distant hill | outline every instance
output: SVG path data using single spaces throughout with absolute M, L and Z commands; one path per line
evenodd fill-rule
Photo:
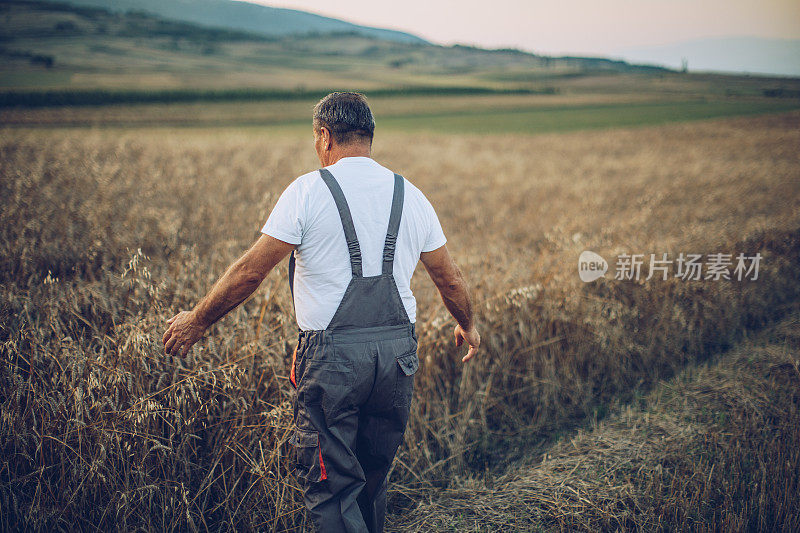
M 385 40 L 409 43 L 427 43 L 424 39 L 411 34 L 398 31 L 362 26 L 336 19 L 296 10 L 270 7 L 241 1 L 227 0 L 65 0 L 73 5 L 100 7 L 113 12 L 142 11 L 156 15 L 162 18 L 214 27 L 244 31 L 267 36 L 279 36 L 296 34 L 343 32 L 355 32 L 359 34 Z
M 681 68 L 684 58 L 690 71 L 707 71 L 800 76 L 800 39 L 769 39 L 753 37 L 727 37 L 696 40 L 666 45 L 635 48 L 620 51 L 619 56 L 629 61 L 658 64 L 674 68 Z
M 27 0 L 0 0 L 0 90 L 29 91 L 45 90 L 138 92 L 179 91 L 182 98 L 192 93 L 215 91 L 214 99 L 236 94 L 252 99 L 255 95 L 318 92 L 324 90 L 414 91 L 427 90 L 463 93 L 509 91 L 548 94 L 558 92 L 558 87 L 591 76 L 619 78 L 620 73 L 654 79 L 669 73 L 663 68 L 632 65 L 623 61 L 600 58 L 542 56 L 513 49 L 485 49 L 463 45 L 441 46 L 418 40 L 389 40 L 346 26 L 331 26 L 331 31 L 311 30 L 288 34 L 272 35 L 227 26 L 199 24 L 157 16 L 141 10 L 125 10 L 120 6 L 131 5 L 131 0 L 117 0 L 114 9 L 59 2 Z M 236 5 L 241 3 L 224 0 L 198 0 L 203 5 Z M 186 0 L 165 0 L 166 4 L 175 7 Z M 77 95 L 73 101 L 85 101 L 85 95 Z M 111 0 L 79 0 L 100 3 Z M 138 7 L 152 0 L 141 0 Z M 119 95 L 106 99 L 115 102 Z

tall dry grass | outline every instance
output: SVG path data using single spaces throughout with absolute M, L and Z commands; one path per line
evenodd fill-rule
M 395 529 L 405 531 L 510 531 L 552 530 L 569 531 L 797 531 L 800 526 L 800 410 L 800 315 L 794 314 L 731 350 L 698 364 L 690 364 L 673 379 L 662 382 L 634 402 L 618 404 L 604 420 L 596 421 L 549 448 L 543 457 L 526 457 L 502 475 L 487 479 L 472 475 L 459 478 L 437 499 L 422 502 L 415 509 L 396 518 Z
M 288 442 L 291 418 L 288 366 L 295 330 L 283 266 L 266 280 L 255 296 L 218 324 L 186 360 L 164 356 L 159 340 L 167 317 L 196 303 L 222 271 L 254 238 L 281 190 L 295 176 L 317 166 L 309 140 L 221 130 L 6 130 L 0 133 L 0 318 L 0 431 L 3 461 L 0 467 L 0 528 L 61 529 L 77 524 L 84 529 L 213 530 L 303 530 L 305 525 Z M 525 137 L 414 136 L 394 134 L 376 139 L 375 157 L 421 186 L 438 210 L 452 250 L 471 283 L 484 338 L 482 357 L 463 368 L 450 341 L 452 324 L 422 272 L 415 278 L 421 358 L 411 422 L 392 474 L 391 508 L 399 525 L 411 508 L 467 478 L 500 473 L 519 458 L 538 455 L 556 438 L 592 418 L 602 418 L 611 403 L 630 401 L 695 361 L 736 342 L 743 332 L 778 319 L 797 302 L 800 243 L 800 113 L 640 129 Z M 760 278 L 754 282 L 612 281 L 582 285 L 575 272 L 578 253 L 588 248 L 610 258 L 619 253 L 763 253 Z

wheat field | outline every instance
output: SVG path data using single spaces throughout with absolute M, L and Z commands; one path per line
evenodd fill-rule
M 790 363 L 798 360 L 796 309 L 800 294 L 800 111 L 778 114 L 658 126 L 525 136 L 376 132 L 374 158 L 411 180 L 428 196 L 440 216 L 452 252 L 470 284 L 484 343 L 479 358 L 464 367 L 452 342 L 452 322 L 421 266 L 411 284 L 418 299 L 421 368 L 417 375 L 411 421 L 390 477 L 390 528 L 399 531 L 507 530 L 725 530 L 727 526 L 763 531 L 799 528 L 800 371 L 794 379 Z M 296 330 L 283 263 L 268 277 L 252 298 L 214 326 L 185 360 L 164 355 L 160 340 L 168 317 L 195 304 L 227 266 L 253 242 L 282 189 L 295 177 L 317 167 L 309 126 L 308 134 L 237 128 L 175 129 L 100 128 L 0 129 L 0 443 L 0 529 L 304 531 L 307 527 L 292 464 L 289 364 Z M 577 278 L 577 257 L 587 248 L 609 259 L 624 253 L 762 253 L 758 280 L 600 280 L 586 285 Z M 686 374 L 770 324 L 781 324 L 771 338 L 721 366 Z M 662 391 L 677 378 L 701 405 L 713 390 L 721 393 L 688 415 L 679 409 L 681 398 Z M 658 431 L 613 432 L 614 427 L 645 417 L 667 435 L 692 435 L 660 443 Z M 772 386 L 742 380 L 776 365 L 783 370 Z M 753 439 L 755 426 L 780 428 L 780 440 Z M 744 435 L 735 444 L 707 438 L 712 424 L 716 435 Z M 697 479 L 703 479 L 709 497 L 696 498 Z M 687 442 L 703 452 L 694 463 L 686 450 Z M 747 358 L 750 352 L 770 355 L 762 365 Z M 765 412 L 768 392 L 782 409 Z M 781 482 L 774 490 L 763 489 L 768 478 Z M 746 492 L 752 478 L 763 490 Z M 618 474 L 621 463 L 635 475 Z

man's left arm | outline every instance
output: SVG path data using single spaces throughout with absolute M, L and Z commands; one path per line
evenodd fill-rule
M 263 280 L 275 266 L 295 248 L 295 244 L 290 244 L 267 235 L 262 235 L 250 249 L 231 265 L 203 299 L 190 311 L 182 311 L 167 321 L 169 325 L 162 339 L 167 354 L 185 356 L 209 327 L 249 297 L 260 285 Z

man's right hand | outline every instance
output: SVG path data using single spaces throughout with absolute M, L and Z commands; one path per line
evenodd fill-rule
M 470 330 L 465 330 L 459 325 L 457 325 L 454 330 L 456 346 L 461 346 L 465 341 L 469 346 L 468 353 L 462 358 L 462 362 L 466 362 L 472 358 L 478 350 L 480 343 L 480 336 L 474 325 Z
M 480 337 L 474 325 L 471 300 L 467 286 L 460 271 L 448 251 L 445 244 L 432 251 L 420 253 L 420 258 L 439 292 L 446 307 L 458 324 L 473 324 L 467 331 L 459 325 L 454 329 L 456 345 L 460 346 L 466 341 L 470 347 L 468 353 L 462 358 L 462 362 L 466 362 L 474 356 L 480 344 Z

